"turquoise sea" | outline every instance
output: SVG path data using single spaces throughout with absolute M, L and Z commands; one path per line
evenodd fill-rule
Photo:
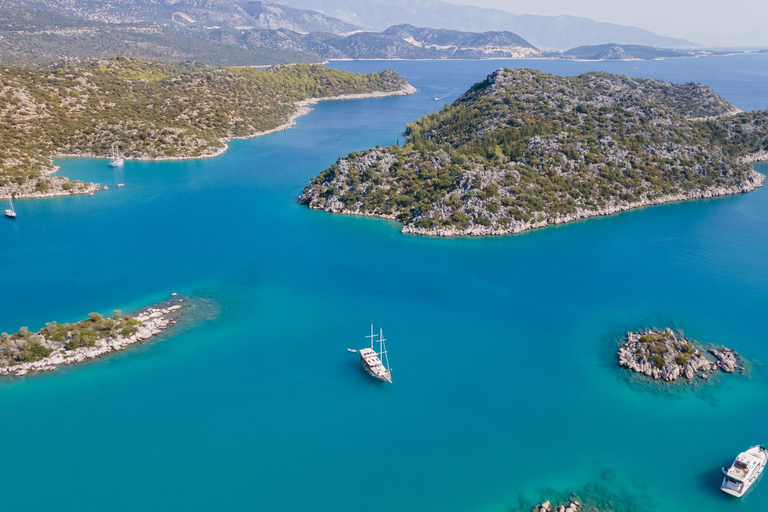
M 48 374 L 0 381 L 0 432 L 2 443 L 0 510 L 63 511 L 508 511 L 522 502 L 596 485 L 618 496 L 619 505 L 639 505 L 654 511 L 768 511 L 768 483 L 762 482 L 741 502 L 720 494 L 720 467 L 750 445 L 768 442 L 768 342 L 768 188 L 739 196 L 666 205 L 501 238 L 445 240 L 403 236 L 394 222 L 313 212 L 294 202 L 307 181 L 343 154 L 399 140 L 405 124 L 451 100 L 499 66 L 530 67 L 566 75 L 597 69 L 668 80 L 704 82 L 743 110 L 768 108 L 768 54 L 717 58 L 615 63 L 535 61 L 341 62 L 332 66 L 364 72 L 393 67 L 421 91 L 415 96 L 321 103 L 293 129 L 254 140 L 232 142 L 229 151 L 216 159 L 176 162 L 127 162 L 123 170 L 111 170 L 104 160 L 59 160 L 64 175 L 111 186 L 94 196 L 17 201 L 18 220 L 0 222 L 0 331 L 84 318 L 90 311 L 130 310 L 177 292 L 211 299 L 219 306 L 216 318 L 179 334 L 85 365 Z M 717 385 L 665 389 L 631 379 L 613 365 L 616 342 L 628 328 L 673 326 L 702 341 L 725 344 L 756 361 L 748 377 L 724 376 Z M 395 383 L 384 385 L 370 381 L 346 347 L 363 347 L 370 320 L 385 328 Z

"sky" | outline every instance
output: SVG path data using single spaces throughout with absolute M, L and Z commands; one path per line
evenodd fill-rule
M 451 3 L 495 8 L 518 14 L 565 15 L 583 16 L 596 20 L 640 27 L 665 36 L 682 38 L 705 45 L 730 46 L 768 46 L 768 0 L 559 0 L 445 0 Z

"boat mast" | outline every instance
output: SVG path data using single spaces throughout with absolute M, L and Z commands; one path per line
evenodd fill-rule
M 380 344 L 380 355 L 379 353 L 380 358 L 383 356 L 385 364 L 388 372 L 390 371 L 387 352 L 385 344 L 385 340 L 383 337 L 383 329 L 380 328 L 379 340 Z
M 371 339 L 371 343 L 370 348 L 373 349 L 374 349 L 374 340 L 376 336 L 373 329 L 374 329 L 373 324 L 371 324 L 371 335 L 367 336 L 366 337 Z

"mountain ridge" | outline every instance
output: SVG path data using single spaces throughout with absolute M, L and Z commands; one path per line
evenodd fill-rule
M 579 46 L 609 43 L 634 44 L 661 47 L 696 47 L 695 43 L 681 39 L 662 36 L 640 28 L 596 21 L 588 18 L 573 16 L 556 16 L 520 15 L 501 10 L 446 3 L 439 0 L 281 0 L 282 4 L 318 11 L 366 29 L 383 30 L 390 26 L 406 23 L 414 25 L 474 32 L 501 31 L 514 32 L 538 48 L 544 50 L 563 50 Z

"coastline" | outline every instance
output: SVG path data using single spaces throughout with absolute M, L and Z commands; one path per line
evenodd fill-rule
M 126 156 L 125 161 L 168 161 L 205 159 L 218 157 L 226 152 L 229 148 L 228 142 L 232 140 L 247 140 L 286 130 L 294 126 L 299 118 L 311 112 L 312 106 L 323 101 L 335 101 L 403 96 L 415 94 L 418 89 L 407 83 L 403 88 L 393 91 L 380 91 L 376 92 L 303 99 L 293 103 L 294 110 L 283 123 L 274 128 L 239 137 L 235 136 L 229 136 L 220 140 L 222 146 L 216 147 L 213 151 L 199 155 L 186 155 L 130 158 Z M 17 199 L 56 197 L 75 195 L 90 194 L 102 189 L 100 184 L 75 181 L 62 176 L 53 176 L 60 168 L 53 163 L 54 158 L 106 158 L 92 153 L 71 154 L 61 153 L 54 153 L 50 158 L 51 167 L 45 170 L 40 178 L 46 181 L 49 186 L 53 186 L 56 190 L 38 191 L 24 191 L 22 186 L 17 186 L 15 190 L 10 187 L 0 188 L 0 200 L 12 198 Z M 85 188 L 77 187 L 70 190 L 63 190 L 64 183 L 84 184 Z
M 34 373 L 53 371 L 64 365 L 77 364 L 97 359 L 112 352 L 123 350 L 131 345 L 147 341 L 157 336 L 170 327 L 177 324 L 179 315 L 185 305 L 185 300 L 173 296 L 171 299 L 143 309 L 131 318 L 137 322 L 136 332 L 126 337 L 119 335 L 115 337 L 110 336 L 96 340 L 93 346 L 84 346 L 70 350 L 60 349 L 55 351 L 48 356 L 35 361 L 0 366 L 0 376 L 22 376 Z
M 502 235 L 516 234 L 553 225 L 559 225 L 595 217 L 608 216 L 631 210 L 647 207 L 699 199 L 706 199 L 750 192 L 764 186 L 766 177 L 752 169 L 751 173 L 753 180 L 741 185 L 693 191 L 687 193 L 661 196 L 650 200 L 645 199 L 640 201 L 609 206 L 596 210 L 580 210 L 572 214 L 564 216 L 533 223 L 529 222 L 516 222 L 509 230 L 495 229 L 483 226 L 472 226 L 464 231 L 454 228 L 427 229 L 410 226 L 403 226 L 402 233 L 438 237 L 452 237 Z
M 693 191 L 683 194 L 661 196 L 654 199 L 608 206 L 597 210 L 580 210 L 572 214 L 538 222 L 516 222 L 507 229 L 499 229 L 478 225 L 463 229 L 452 227 L 433 229 L 404 225 L 400 231 L 404 234 L 442 238 L 477 237 L 510 235 L 554 225 L 564 224 L 595 217 L 608 216 L 631 210 L 671 203 L 741 194 L 753 191 L 765 185 L 766 176 L 752 169 L 750 173 L 752 179 L 744 184 L 732 186 Z M 372 217 L 397 221 L 397 214 L 384 215 L 367 213 L 345 209 L 326 209 L 307 205 L 310 209 L 324 211 L 330 213 L 363 217 Z M 752 162 L 768 161 L 768 151 L 763 151 L 743 158 L 743 162 Z

